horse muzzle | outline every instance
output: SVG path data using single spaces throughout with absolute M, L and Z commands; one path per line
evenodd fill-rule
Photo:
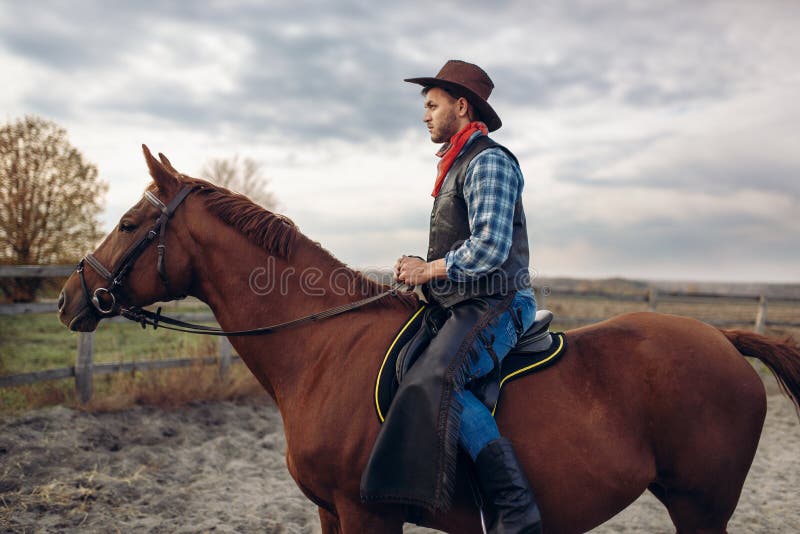
M 93 309 L 82 299 L 71 299 L 66 291 L 62 290 L 58 300 L 58 313 L 60 322 L 73 331 L 88 332 L 96 330 L 99 322 L 99 318 Z M 75 306 L 71 305 L 75 302 Z

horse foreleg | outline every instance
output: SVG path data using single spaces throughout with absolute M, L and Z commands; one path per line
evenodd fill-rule
M 321 525 L 321 530 L 322 534 L 341 534 L 341 529 L 339 519 L 335 514 L 319 506 L 319 513 Z

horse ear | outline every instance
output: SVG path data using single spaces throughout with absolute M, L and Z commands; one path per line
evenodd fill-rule
M 180 173 L 174 168 L 169 160 L 164 154 L 159 152 L 158 156 L 162 164 L 170 171 L 175 175 L 179 175 Z
M 177 175 L 172 172 L 156 159 L 152 155 L 147 146 L 143 144 L 142 147 L 145 159 L 151 176 L 159 189 L 165 192 L 170 192 L 178 188 L 179 182 Z

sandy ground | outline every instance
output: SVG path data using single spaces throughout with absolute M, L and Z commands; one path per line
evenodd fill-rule
M 285 444 L 279 415 L 270 404 L 202 403 L 171 412 L 142 407 L 115 414 L 90 414 L 59 407 L 41 410 L 3 421 L 0 425 L 0 532 L 167 532 L 171 533 L 228 532 L 306 533 L 319 531 L 316 508 L 303 497 L 290 478 L 284 462 Z M 738 508 L 730 525 L 730 532 L 799 532 L 800 524 L 800 426 L 789 401 L 772 394 L 765 431 Z M 647 493 L 634 504 L 593 533 L 642 532 L 673 532 L 666 510 Z M 406 533 L 434 532 L 408 525 Z

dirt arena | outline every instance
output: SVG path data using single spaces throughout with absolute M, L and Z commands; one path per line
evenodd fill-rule
M 0 532 L 161 532 L 166 533 L 233 532 L 300 533 L 319 532 L 316 508 L 302 496 L 287 473 L 284 460 L 285 444 L 279 415 L 272 405 L 262 402 L 240 403 L 201 403 L 171 412 L 144 407 L 112 414 L 91 414 L 59 407 L 40 410 L 0 422 Z M 797 532 L 800 528 L 800 425 L 789 400 L 771 393 L 767 421 L 755 462 L 730 527 L 730 532 L 755 533 Z M 632 506 L 593 532 L 673 532 L 666 511 L 647 493 Z M 405 532 L 433 532 L 408 525 Z

